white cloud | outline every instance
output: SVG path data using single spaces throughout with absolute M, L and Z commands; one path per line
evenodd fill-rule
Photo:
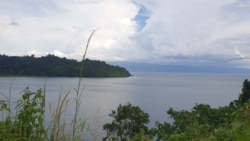
M 248 16 L 250 11 L 250 2 L 241 0 L 225 0 L 221 1 L 201 0 L 191 0 L 187 1 L 179 0 L 88 0 L 10 0 L 0 2 L 0 52 L 12 55 L 23 55 L 30 53 L 41 55 L 48 53 L 64 56 L 71 58 L 80 59 L 84 51 L 88 36 L 93 29 L 100 28 L 93 36 L 87 56 L 93 59 L 105 60 L 149 61 L 163 63 L 177 63 L 213 61 L 216 63 L 215 58 L 222 59 L 238 57 L 240 54 L 235 51 L 244 52 L 244 56 L 250 56 L 249 42 L 250 32 L 250 17 Z M 135 18 L 139 11 L 143 5 L 145 12 L 139 14 L 149 18 L 142 22 L 137 22 Z M 138 23 L 145 23 L 138 32 Z
M 174 1 L 170 0 L 159 1 L 154 4 L 149 7 L 152 12 L 153 13 L 146 26 L 142 31 L 134 36 L 134 39 L 140 47 L 149 49 L 147 56 L 152 56 L 158 61 L 166 61 L 173 56 L 177 58 L 182 56 L 193 57 L 205 56 L 213 58 L 215 56 L 222 59 L 235 56 L 234 49 L 235 44 L 228 44 L 227 42 L 231 39 L 235 40 L 239 37 L 241 41 L 239 42 L 243 42 L 242 36 L 250 35 L 250 19 L 242 18 L 238 21 L 232 19 L 238 19 L 239 16 L 243 17 L 245 16 L 237 15 L 233 9 L 228 10 L 227 7 L 232 7 L 238 4 L 240 2 L 236 0 L 213 1 L 209 0 L 198 1 L 194 0 L 185 1 L 177 0 Z M 237 12 L 243 15 L 246 15 L 246 11 L 245 7 L 242 13 L 240 7 L 237 7 Z M 245 48 L 242 46 L 238 46 L 238 48 Z M 234 15 L 229 19 L 229 15 Z M 186 57 L 183 61 L 184 63 L 187 59 Z M 250 12 L 250 8 L 247 11 Z M 169 62 L 173 62 L 170 59 Z
M 5 27 L 0 34 L 0 40 L 3 41 L 1 46 L 7 46 L 1 48 L 1 53 L 8 52 L 8 48 L 18 48 L 16 51 L 20 53 L 20 55 L 32 50 L 35 50 L 39 52 L 47 52 L 51 53 L 55 50 L 59 51 L 71 57 L 79 59 L 83 52 L 86 42 L 91 30 L 98 28 L 100 29 L 93 38 L 89 52 L 89 56 L 102 56 L 117 57 L 115 51 L 128 50 L 126 44 L 129 44 L 129 36 L 133 35 L 136 27 L 135 22 L 131 20 L 136 15 L 138 10 L 136 6 L 129 1 L 104 0 L 100 1 L 79 1 L 61 1 L 61 0 L 50 2 L 54 4 L 55 7 L 47 6 L 47 1 L 40 1 L 36 3 L 29 1 L 21 5 L 17 0 L 12 0 L 14 9 L 20 10 L 22 14 L 18 16 L 11 12 L 7 12 L 9 17 L 7 23 L 0 23 Z M 39 12 L 30 14 L 26 11 L 35 12 L 33 9 L 25 10 L 25 8 L 35 4 Z M 15 17 L 19 27 L 13 27 L 9 25 L 10 19 Z

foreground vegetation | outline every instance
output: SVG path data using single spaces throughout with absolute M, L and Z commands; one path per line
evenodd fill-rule
M 239 98 L 233 101 L 227 106 L 217 108 L 213 108 L 209 105 L 205 104 L 197 104 L 190 110 L 175 111 L 172 107 L 167 112 L 173 122 L 163 122 L 165 123 L 156 122 L 154 128 L 148 128 L 146 123 L 149 123 L 149 115 L 137 106 L 128 103 L 124 105 L 119 105 L 116 110 L 112 110 L 109 116 L 113 118 L 112 122 L 103 125 L 103 129 L 107 131 L 107 136 L 103 140 L 137 141 L 152 141 L 153 139 L 159 141 L 161 140 L 166 141 L 250 141 L 250 82 L 246 79 L 243 83 L 242 93 L 240 93 Z M 79 141 L 84 138 L 83 130 L 85 127 L 85 120 L 83 120 L 76 115 L 70 124 L 68 124 L 60 119 L 66 109 L 68 101 L 68 93 L 64 96 L 59 96 L 58 105 L 53 112 L 53 113 L 48 125 L 45 126 L 44 116 L 45 110 L 45 90 L 40 89 L 35 92 L 31 92 L 27 87 L 23 92 L 22 98 L 18 100 L 15 110 L 10 110 L 10 98 L 1 93 L 0 110 L 0 140 L 7 140 L 29 141 L 33 140 L 42 141 L 46 140 L 50 141 L 69 140 Z M 72 131 L 66 131 L 67 126 L 71 126 Z M 76 107 L 79 107 L 80 101 L 76 100 Z M 77 114 L 80 109 L 76 109 L 75 112 Z
M 49 55 L 38 58 L 37 58 L 33 56 L 22 56 L 24 57 L 12 56 L 0 55 L 0 75 L 23 76 L 58 76 L 75 77 L 79 77 L 80 67 L 82 62 L 77 62 L 76 60 L 72 60 L 64 58 L 61 58 L 53 55 Z M 94 60 L 84 59 L 83 61 L 84 65 L 84 69 L 83 76 L 86 77 L 128 77 L 132 75 L 125 69 L 125 68 L 117 66 L 110 65 L 106 63 L 103 61 L 98 61 Z
M 113 119 L 112 123 L 108 123 L 103 126 L 107 132 L 107 136 L 104 140 L 119 140 L 124 141 L 128 140 L 141 141 L 149 141 L 154 139 L 158 141 L 162 140 L 165 141 L 249 141 L 250 139 L 250 82 L 246 79 L 243 83 L 242 93 L 240 94 L 238 99 L 233 101 L 227 106 L 216 108 L 211 108 L 211 106 L 206 104 L 197 104 L 190 110 L 175 111 L 172 107 L 167 112 L 173 122 L 166 122 L 162 123 L 158 122 L 155 123 L 155 128 L 149 129 L 145 126 L 149 121 L 148 115 L 142 111 L 139 107 L 135 106 L 131 106 L 129 103 L 125 105 L 119 105 L 116 111 L 112 111 L 110 115 Z

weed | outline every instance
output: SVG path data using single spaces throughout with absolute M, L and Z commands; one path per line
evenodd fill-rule
M 71 91 L 67 91 L 66 95 L 60 92 L 58 102 L 56 108 L 52 111 L 51 105 L 49 105 L 50 112 L 52 112 L 52 116 L 47 128 L 46 129 L 44 123 L 45 115 L 45 93 L 46 85 L 44 85 L 44 90 L 40 89 L 35 92 L 31 92 L 28 87 L 23 91 L 22 98 L 17 101 L 16 110 L 16 114 L 11 114 L 10 106 L 11 92 L 11 85 L 10 88 L 9 98 L 2 93 L 0 93 L 5 99 L 0 99 L 0 109 L 1 113 L 0 128 L 0 140 L 7 140 L 30 141 L 34 140 L 39 141 L 49 140 L 52 141 L 65 140 L 80 141 L 82 138 L 85 125 L 85 120 L 79 117 L 79 110 L 81 103 L 82 90 L 80 92 L 83 74 L 84 62 L 90 42 L 90 41 L 96 30 L 93 30 L 90 35 L 88 39 L 84 54 L 83 55 L 81 64 L 80 68 L 79 79 L 78 84 L 76 89 L 75 87 L 76 96 L 74 100 L 75 105 L 74 114 L 71 124 L 71 129 L 72 133 L 66 131 L 67 122 L 62 120 L 62 116 L 67 108 L 68 104 L 68 97 Z
M 31 92 L 27 87 L 23 92 L 22 99 L 19 100 L 16 107 L 16 115 L 10 115 L 11 111 L 8 105 L 9 105 L 6 101 L 10 102 L 8 101 L 10 100 L 2 101 L 1 100 L 2 121 L 1 119 L 0 126 L 1 140 L 11 140 L 28 141 L 35 140 L 39 141 L 43 141 L 45 138 L 44 118 L 45 96 L 42 90 L 40 89 L 35 92 Z M 2 116 L 4 111 L 8 113 L 6 117 Z
M 85 122 L 83 121 L 78 117 L 80 105 L 81 105 L 81 101 L 80 100 L 82 96 L 82 92 L 80 92 L 81 84 L 83 75 L 84 61 L 86 57 L 88 48 L 90 43 L 91 39 L 96 31 L 97 31 L 97 29 L 92 31 L 87 41 L 86 48 L 85 46 L 85 51 L 82 58 L 82 62 L 81 64 L 79 77 L 78 86 L 75 90 L 76 92 L 75 104 L 74 118 L 72 122 L 72 129 L 73 127 L 72 133 L 73 139 L 74 141 L 78 141 L 80 140 L 83 133 L 83 129 L 85 124 Z M 78 126 L 81 125 L 83 126 Z

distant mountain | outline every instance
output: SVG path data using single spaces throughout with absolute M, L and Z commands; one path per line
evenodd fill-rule
M 197 66 L 179 65 L 163 65 L 146 63 L 130 62 L 109 62 L 110 64 L 122 66 L 126 68 L 131 72 L 174 72 L 193 73 L 250 73 L 250 69 L 239 68 L 235 68 L 224 66 Z
M 37 58 L 33 56 L 25 56 L 21 57 L 17 56 L 12 56 L 0 55 L 0 76 L 58 76 L 75 77 L 79 77 L 80 71 L 81 62 L 78 62 L 75 60 L 63 58 L 58 57 L 53 55 L 49 55 L 38 58 Z M 83 63 L 84 64 L 83 69 L 83 76 L 86 77 L 126 77 L 131 76 L 129 72 L 124 68 L 121 67 L 108 64 L 106 62 L 86 59 Z

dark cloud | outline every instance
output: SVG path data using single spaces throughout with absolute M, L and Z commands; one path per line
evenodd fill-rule
M 14 21 L 13 21 L 9 24 L 13 26 L 18 26 L 20 24 Z

